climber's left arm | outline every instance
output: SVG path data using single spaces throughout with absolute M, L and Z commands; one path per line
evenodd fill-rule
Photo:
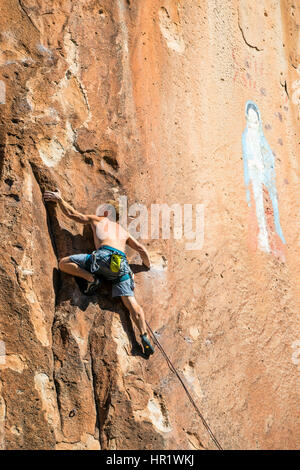
M 84 224 L 88 224 L 94 221 L 98 221 L 101 219 L 94 215 L 86 215 L 81 213 L 75 209 L 68 203 L 62 198 L 60 191 L 45 191 L 44 196 L 44 200 L 47 202 L 53 202 L 58 203 L 63 213 L 69 218 L 77 222 Z

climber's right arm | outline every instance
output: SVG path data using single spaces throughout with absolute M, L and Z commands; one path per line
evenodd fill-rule
M 94 220 L 99 222 L 100 218 L 94 215 L 86 215 L 81 213 L 76 210 L 68 203 L 62 198 L 60 191 L 56 191 L 45 191 L 44 196 L 44 200 L 50 202 L 54 202 L 58 203 L 62 211 L 67 217 L 80 223 L 85 224 L 92 223 Z
M 128 245 L 129 246 L 140 254 L 143 263 L 146 267 L 150 268 L 151 263 L 149 255 L 145 247 L 140 243 L 133 237 L 128 233 L 128 237 L 126 241 L 126 242 Z

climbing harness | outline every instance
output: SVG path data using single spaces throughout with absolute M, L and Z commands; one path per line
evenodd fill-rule
M 129 279 L 133 277 L 128 273 L 127 273 L 122 276 L 118 278 L 114 281 L 110 281 L 114 284 L 115 283 L 119 284 L 119 283 Z
M 209 426 L 196 404 L 191 395 L 184 382 L 177 371 L 164 350 L 162 346 L 156 337 L 147 321 L 146 322 L 147 326 L 150 332 L 152 339 L 160 350 L 172 372 L 176 375 L 178 379 L 185 391 L 189 399 L 196 411 L 212 440 L 218 449 L 219 450 L 223 450 L 223 449 L 215 436 Z

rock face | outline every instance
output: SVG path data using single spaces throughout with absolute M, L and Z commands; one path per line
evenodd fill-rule
M 152 256 L 153 269 L 136 273 L 136 296 L 145 309 L 147 319 L 224 449 L 296 449 L 300 438 L 299 397 L 300 347 L 299 310 L 299 215 L 300 5 L 294 0 L 265 0 L 254 3 L 250 0 L 218 0 L 198 2 L 191 0 L 114 0 L 1 0 L 0 31 L 0 161 L 1 185 L 0 442 L 1 449 L 209 449 L 215 448 L 177 379 L 158 350 L 149 360 L 144 359 L 137 341 L 139 337 L 120 301 L 112 301 L 107 285 L 97 297 L 87 298 L 82 294 L 80 282 L 58 271 L 58 260 L 65 255 L 93 251 L 91 230 L 68 219 L 52 204 L 43 204 L 42 191 L 60 188 L 65 199 L 82 212 L 93 213 L 101 202 L 126 195 L 130 204 L 180 204 L 198 205 L 198 244 L 188 239 L 188 229 L 182 237 L 161 238 L 145 240 Z M 139 258 L 129 253 L 132 264 L 140 264 Z M 245 112 L 246 102 L 256 103 Z

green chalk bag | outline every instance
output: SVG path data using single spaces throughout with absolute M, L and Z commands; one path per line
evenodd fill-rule
M 120 270 L 122 260 L 122 256 L 117 254 L 113 254 L 111 257 L 110 264 L 110 270 L 115 273 L 118 273 Z

